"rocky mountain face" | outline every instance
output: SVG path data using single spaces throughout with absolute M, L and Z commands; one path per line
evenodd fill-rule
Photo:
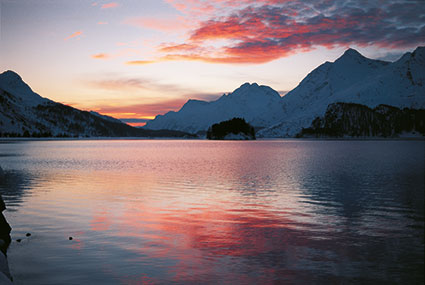
M 355 50 L 350 49 L 334 62 L 326 62 L 315 69 L 303 79 L 297 87 L 282 97 L 275 91 L 269 87 L 246 83 L 231 93 L 223 96 L 217 100 L 210 102 L 195 100 L 190 100 L 177 112 L 170 112 L 164 115 L 159 115 L 153 120 L 147 123 L 146 128 L 155 129 L 165 128 L 192 132 L 205 131 L 212 124 L 235 117 L 244 118 L 248 123 L 261 130 L 257 132 L 257 137 L 293 137 L 303 128 L 307 128 L 316 117 L 324 115 L 328 106 L 333 103 L 340 102 L 363 104 L 371 108 L 384 104 L 401 108 L 425 108 L 425 47 L 419 47 L 414 52 L 405 54 L 397 62 L 387 62 L 378 60 L 368 59 Z
M 392 106 L 384 105 L 379 105 L 373 109 L 363 105 L 352 103 L 335 103 L 329 105 L 324 116 L 318 117 L 314 120 L 309 128 L 304 128 L 296 137 L 388 137 L 411 136 L 425 136 L 425 109 L 411 109 L 407 108 L 401 109 Z
M 81 111 L 75 108 L 58 103 L 42 97 L 32 91 L 30 87 L 23 81 L 19 75 L 12 71 L 6 71 L 0 75 L 0 136 L 47 137 L 145 137 L 171 137 L 175 136 L 180 137 L 188 134 L 177 131 L 151 131 L 134 128 L 115 119 L 92 112 Z

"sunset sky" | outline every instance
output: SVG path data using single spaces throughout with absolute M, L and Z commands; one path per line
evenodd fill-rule
M 425 43 L 425 1 L 356 1 L 220 0 L 119 0 L 113 1 L 65 0 L 0 0 L 0 72 L 11 70 L 17 72 L 39 95 L 85 110 L 93 110 L 119 118 L 150 119 L 171 110 L 178 110 L 188 98 L 212 100 L 225 93 L 231 92 L 245 82 L 268 85 L 282 94 L 292 89 L 313 69 L 325 61 L 333 61 L 349 47 L 355 48 L 367 57 L 394 60 L 403 53 Z

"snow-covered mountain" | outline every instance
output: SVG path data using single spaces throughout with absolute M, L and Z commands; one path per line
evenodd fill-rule
M 193 132 L 204 131 L 210 126 L 215 123 L 237 117 L 243 118 L 250 124 L 256 127 L 265 127 L 256 134 L 261 137 L 291 137 L 295 135 L 303 128 L 309 127 L 314 118 L 324 115 L 329 104 L 339 102 L 356 103 L 365 105 L 373 108 L 380 104 L 384 104 L 398 107 L 425 108 L 425 47 L 419 47 L 412 53 L 407 53 L 394 63 L 366 58 L 354 49 L 349 49 L 339 58 L 334 63 L 326 62 L 315 69 L 303 79 L 297 87 L 282 97 L 275 91 L 269 87 L 246 83 L 228 95 L 224 95 L 216 101 L 208 102 L 196 100 L 190 100 L 177 112 L 169 112 L 164 115 L 159 115 L 153 120 L 147 123 L 146 128 L 155 129 L 165 128 Z
M 0 74 L 0 88 L 4 93 L 13 94 L 15 98 L 19 101 L 20 104 L 27 107 L 31 107 L 51 101 L 47 99 L 42 97 L 36 93 L 32 91 L 32 90 L 22 79 L 18 74 L 14 72 L 9 70 Z
M 212 124 L 238 117 L 243 118 L 250 124 L 256 127 L 266 127 L 279 122 L 282 113 L 281 104 L 281 98 L 278 92 L 267 86 L 260 86 L 255 83 L 251 84 L 245 83 L 230 94 L 224 95 L 215 101 L 209 102 L 197 100 L 188 100 L 178 112 L 169 112 L 164 115 L 159 115 L 153 120 L 147 122 L 145 128 L 152 129 L 171 129 L 194 133 L 201 131 L 206 131 Z
M 330 104 L 341 102 L 361 104 L 373 108 L 381 104 L 402 108 L 407 107 L 417 109 L 425 109 L 425 47 L 418 47 L 414 52 L 405 54 L 396 62 L 387 62 L 369 59 L 352 49 L 348 50 L 334 62 L 326 62 L 315 69 L 302 80 L 297 87 L 282 97 L 270 87 L 246 83 L 230 93 L 210 102 L 190 99 L 178 112 L 169 112 L 164 115 L 159 115 L 153 120 L 149 121 L 144 129 L 133 128 L 115 119 L 92 112 L 86 112 L 43 98 L 31 90 L 18 74 L 8 70 L 0 75 L 0 135 L 10 135 L 83 136 L 178 136 L 185 135 L 176 131 L 195 133 L 206 130 L 212 125 L 235 117 L 244 118 L 250 125 L 262 129 L 257 132 L 257 137 L 293 137 L 304 128 L 308 128 L 316 117 L 322 117 Z M 161 133 L 156 130 L 174 130 L 175 132 Z
M 393 63 L 369 59 L 352 49 L 347 50 L 344 54 L 333 63 L 327 62 L 318 67 L 305 77 L 296 88 L 286 94 L 282 99 L 282 104 L 284 115 L 281 122 L 268 128 L 261 130 L 257 135 L 261 137 L 292 137 L 303 128 L 309 127 L 311 123 L 316 117 L 324 115 L 329 104 L 338 102 L 362 104 L 372 108 L 382 104 L 398 107 L 425 108 L 425 47 L 419 47 L 412 53 L 406 53 L 397 61 Z
M 58 136 L 85 137 L 102 136 L 102 137 L 133 136 L 141 137 L 184 136 L 185 133 L 174 131 L 152 131 L 137 129 L 123 123 L 116 119 L 93 112 L 82 111 L 53 101 L 42 97 L 31 90 L 31 89 L 22 79 L 19 75 L 12 71 L 6 71 L 0 75 L 0 136 L 41 136 L 45 137 Z

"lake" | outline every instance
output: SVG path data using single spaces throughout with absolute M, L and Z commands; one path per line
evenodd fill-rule
M 310 283 L 387 283 L 424 284 L 424 174 L 425 142 L 390 140 L 367 141 L 273 140 L 244 141 L 168 140 L 54 140 L 50 141 L 0 141 L 0 164 L 6 175 L 0 181 L 0 191 L 8 208 L 4 213 L 12 228 L 12 242 L 8 251 L 9 265 L 16 284 L 98 284 L 219 283 L 231 284 Z

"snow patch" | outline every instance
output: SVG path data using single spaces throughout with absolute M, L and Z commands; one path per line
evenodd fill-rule
M 226 140 L 252 140 L 252 137 L 249 136 L 241 132 L 241 133 L 236 134 L 232 133 L 227 134 L 223 139 Z

